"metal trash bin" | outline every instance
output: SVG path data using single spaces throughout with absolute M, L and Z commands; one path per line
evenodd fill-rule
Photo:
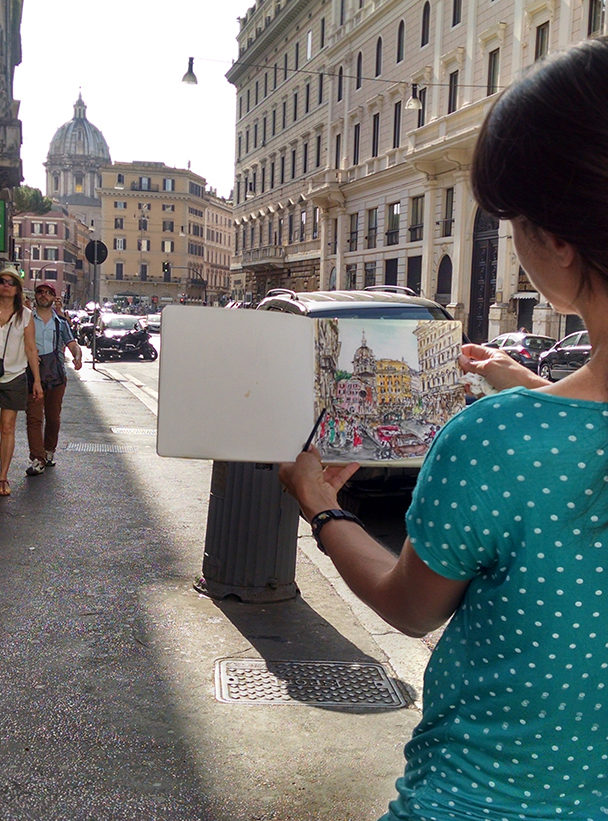
M 295 597 L 298 593 L 295 576 L 299 507 L 294 498 L 283 492 L 278 476 L 278 465 L 215 461 L 213 467 L 202 571 L 202 578 L 196 580 L 194 585 L 197 590 L 217 599 L 233 596 L 244 602 L 266 602 L 281 601 Z

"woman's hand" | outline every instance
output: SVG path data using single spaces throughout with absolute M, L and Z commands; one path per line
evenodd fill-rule
M 315 515 L 323 510 L 338 508 L 337 494 L 341 487 L 352 477 L 359 467 L 358 463 L 350 463 L 346 465 L 333 465 L 324 467 L 321 462 L 320 454 L 316 447 L 312 446 L 308 450 L 299 454 L 295 462 L 282 464 L 279 471 L 279 478 L 286 488 L 298 501 L 303 512 L 308 521 Z
M 459 364 L 464 373 L 474 373 L 484 377 L 493 387 L 499 390 L 520 386 L 533 389 L 551 384 L 542 378 L 514 360 L 505 351 L 474 344 L 464 344 L 459 359 Z

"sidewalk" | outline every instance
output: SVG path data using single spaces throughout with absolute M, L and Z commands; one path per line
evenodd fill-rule
M 373 821 L 384 812 L 403 767 L 402 747 L 418 721 L 422 673 L 429 651 L 422 642 L 399 635 L 353 598 L 301 523 L 296 580 L 302 595 L 290 601 L 265 605 L 210 600 L 193 590 L 192 581 L 201 568 L 212 463 L 160 458 L 155 452 L 153 399 L 138 396 L 136 385 L 112 380 L 86 363 L 78 377 L 70 372 L 57 465 L 38 478 L 22 475 L 27 461 L 24 418 L 20 414 L 16 452 L 11 469 L 12 497 L 0 501 L 0 584 L 3 654 L 0 676 L 3 709 L 0 714 L 0 819 L 46 821 L 114 820 L 147 821 Z M 327 672 L 336 679 L 336 705 L 311 705 L 299 696 L 309 676 L 322 680 Z M 352 706 L 358 693 L 369 688 L 398 695 L 397 702 Z M 249 697 L 222 702 L 242 667 L 247 675 Z M 352 663 L 382 665 L 389 687 L 378 679 L 378 668 L 359 667 L 372 679 L 351 679 Z M 276 697 L 276 681 L 288 684 L 285 703 L 267 703 L 269 693 Z

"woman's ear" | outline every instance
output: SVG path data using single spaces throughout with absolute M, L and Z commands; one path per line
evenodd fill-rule
M 578 257 L 578 253 L 573 245 L 550 232 L 541 229 L 546 247 L 555 257 L 558 264 L 564 268 L 568 268 L 575 262 Z

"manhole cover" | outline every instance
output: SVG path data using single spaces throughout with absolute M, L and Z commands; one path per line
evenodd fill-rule
M 140 428 L 118 427 L 111 427 L 111 431 L 116 434 L 143 435 L 156 435 L 157 432 L 155 428 Z
M 224 659 L 216 662 L 215 673 L 216 697 L 218 701 L 229 703 L 275 704 L 296 703 L 324 706 L 359 706 L 385 708 L 394 708 L 406 706 L 405 698 L 388 678 L 383 667 L 379 664 L 323 661 L 269 661 L 261 659 Z
M 136 452 L 136 448 L 132 446 L 104 443 L 68 443 L 67 448 L 65 448 L 69 451 L 93 453 L 117 453 Z

